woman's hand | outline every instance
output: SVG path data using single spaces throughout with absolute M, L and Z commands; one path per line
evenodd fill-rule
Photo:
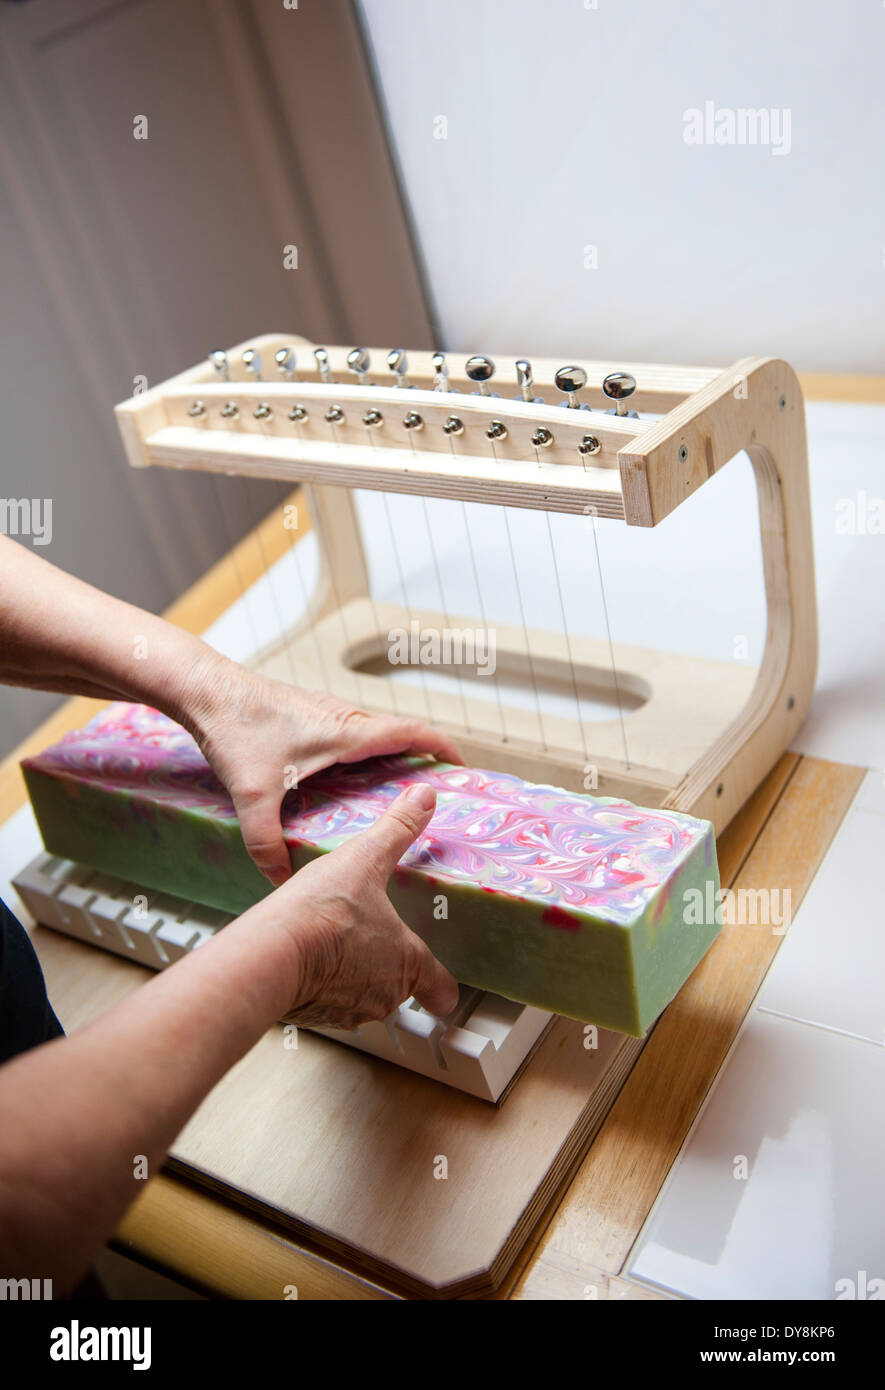
M 423 783 L 410 786 L 373 825 L 331 852 L 307 864 L 291 880 L 248 912 L 248 919 L 288 934 L 294 947 L 292 976 L 298 982 L 286 1018 L 304 1025 L 324 1024 L 347 1029 L 386 1017 L 412 994 L 433 1015 L 445 1016 L 457 1006 L 458 984 L 423 943 L 400 919 L 387 896 L 386 885 L 400 858 L 430 821 L 435 804 L 434 789 Z
M 8 538 L 0 536 L 0 682 L 70 693 L 140 701 L 156 707 L 187 728 L 234 800 L 246 846 L 259 869 L 277 886 L 291 876 L 291 864 L 282 834 L 280 811 L 284 794 L 301 780 L 336 762 L 351 762 L 378 755 L 424 752 L 455 763 L 462 761 L 450 740 L 419 720 L 369 715 L 326 693 L 303 690 L 257 675 L 220 655 L 202 641 L 158 617 L 113 598 L 59 570 Z
M 374 756 L 408 753 L 428 753 L 455 764 L 462 762 L 452 741 L 420 720 L 370 715 L 326 693 L 304 690 L 261 676 L 214 654 L 194 675 L 187 703 L 186 722 L 211 766 L 230 793 L 238 815 L 244 842 L 257 867 L 277 886 L 291 877 L 291 865 L 281 826 L 281 804 L 286 792 L 310 775 L 337 762 L 352 762 Z

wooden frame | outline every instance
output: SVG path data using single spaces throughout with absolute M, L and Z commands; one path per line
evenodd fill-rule
M 490 723 L 490 711 L 473 701 L 469 726 L 452 698 L 439 697 L 440 724 L 456 736 L 468 757 L 487 765 L 581 790 L 590 753 L 599 792 L 695 813 L 722 830 L 787 747 L 810 706 L 817 661 L 817 635 L 804 405 L 799 381 L 788 364 L 775 359 L 749 358 L 726 370 L 631 364 L 637 387 L 630 404 L 661 417 L 647 421 L 605 413 L 601 382 L 614 363 L 586 362 L 588 410 L 564 409 L 555 397 L 553 360 L 535 362 L 535 400 L 520 400 L 515 369 L 501 371 L 492 396 L 472 394 L 464 354 L 449 354 L 447 390 L 436 390 L 430 353 L 409 353 L 408 389 L 348 379 L 346 347 L 327 349 L 332 385 L 320 378 L 311 341 L 272 333 L 231 348 L 226 381 L 206 362 L 116 408 L 129 463 L 276 478 L 306 484 L 321 549 L 321 575 L 306 618 L 281 643 L 259 655 L 256 665 L 285 678 L 292 655 L 322 685 L 317 659 L 338 695 L 386 712 L 393 710 L 389 681 L 352 672 L 381 649 L 383 633 L 406 622 L 405 610 L 379 609 L 370 596 L 367 564 L 351 489 L 358 487 L 582 514 L 643 527 L 656 526 L 740 451 L 748 453 L 756 480 L 768 615 L 764 656 L 750 688 L 745 667 L 619 647 L 618 688 L 646 691 L 646 704 L 631 719 L 631 758 L 625 758 L 617 721 L 595 723 L 590 751 L 577 721 L 557 720 L 554 742 L 541 738 L 524 711 L 510 710 L 507 733 Z M 582 684 L 605 688 L 613 683 L 602 646 L 538 631 L 528 634 L 529 651 L 545 678 L 579 672 Z M 252 347 L 271 376 L 275 351 L 295 347 L 298 381 L 247 377 L 242 353 Z M 503 656 L 512 663 L 527 655 L 517 633 L 504 633 Z M 396 701 L 401 712 L 422 713 L 403 686 Z M 446 437 L 441 425 L 454 414 L 463 427 L 457 437 Z M 552 437 L 548 448 L 535 448 L 531 437 L 542 427 Z M 380 428 L 369 430 L 361 419 L 369 408 L 381 417 Z M 422 625 L 441 629 L 444 615 L 422 613 Z M 227 401 L 237 413 L 226 423 L 218 412 Z M 288 413 L 299 405 L 307 418 L 294 424 Z M 406 413 L 418 414 L 419 429 L 406 428 Z M 596 446 L 591 456 L 578 451 L 588 437 Z M 499 425 L 505 432 L 491 442 L 487 431 Z M 326 423 L 330 408 L 338 407 L 338 423 Z

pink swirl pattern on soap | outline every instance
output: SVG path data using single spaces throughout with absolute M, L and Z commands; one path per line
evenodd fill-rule
M 512 775 L 406 758 L 384 758 L 351 765 L 337 765 L 308 779 L 287 796 L 282 812 L 286 841 L 331 848 L 371 825 L 404 788 L 415 781 L 429 782 L 437 791 L 437 809 L 427 830 L 400 861 L 446 883 L 473 883 L 491 891 L 544 903 L 549 925 L 570 930 L 569 911 L 597 910 L 618 924 L 630 921 L 645 910 L 685 856 L 710 834 L 709 824 L 677 812 L 641 809 L 626 801 L 573 794 L 559 788 L 529 784 Z M 135 794 L 138 802 L 180 807 L 214 818 L 235 819 L 233 804 L 189 734 L 157 711 L 141 706 L 115 704 L 83 728 L 30 762 L 43 770 Z

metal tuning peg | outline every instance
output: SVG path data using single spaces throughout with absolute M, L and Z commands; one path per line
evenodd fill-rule
M 256 380 L 262 380 L 262 375 L 261 360 L 259 354 L 253 349 L 249 348 L 244 351 L 242 355 L 242 359 L 246 372 Z
M 495 372 L 495 364 L 489 357 L 482 355 L 475 355 L 468 359 L 465 365 L 465 371 L 468 378 L 477 385 L 477 391 L 473 393 L 485 396 L 498 395 L 490 391 L 488 384 Z
M 435 352 L 431 358 L 431 364 L 434 372 L 433 383 L 433 389 L 440 391 L 449 391 L 449 372 L 446 360 L 445 354 L 441 352 Z
M 517 379 L 521 394 L 519 398 L 526 402 L 541 405 L 545 404 L 544 399 L 533 394 L 534 386 L 532 367 L 530 362 L 524 359 L 520 359 L 515 362 Z
M 314 349 L 314 355 L 317 365 L 318 373 L 323 384 L 332 384 L 332 379 L 328 354 L 325 348 L 319 347 Z
M 229 365 L 227 355 L 225 351 L 220 349 L 215 349 L 209 353 L 209 360 L 221 379 L 226 381 L 230 381 Z
M 355 348 L 348 353 L 346 361 L 348 369 L 355 374 L 360 385 L 364 384 L 370 365 L 370 355 L 367 349 L 363 348 Z
M 408 364 L 408 358 L 404 349 L 395 349 L 389 352 L 386 360 L 388 368 L 396 377 L 396 386 L 400 388 L 409 388 L 409 383 L 407 378 Z
M 637 411 L 627 408 L 627 402 L 636 389 L 636 379 L 628 373 L 620 371 L 607 375 L 602 382 L 602 388 L 605 395 L 615 402 L 614 406 L 605 413 L 636 419 L 639 418 Z
M 288 381 L 296 381 L 296 355 L 293 347 L 289 346 L 278 349 L 274 356 L 275 364 L 279 373 Z
M 569 365 L 560 368 L 555 374 L 554 381 L 557 388 L 569 397 L 565 405 L 569 408 L 587 410 L 591 409 L 588 405 L 579 401 L 577 393 L 586 386 L 587 375 L 584 369 L 576 365 Z

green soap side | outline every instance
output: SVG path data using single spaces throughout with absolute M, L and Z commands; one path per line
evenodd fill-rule
M 637 1036 L 642 1033 L 629 930 L 584 912 L 573 914 L 575 930 L 543 922 L 544 905 L 505 894 L 491 894 L 474 885 L 448 882 L 398 870 L 387 889 L 397 911 L 455 976 L 464 983 L 564 1015 Z M 447 917 L 435 917 L 444 898 Z
M 638 982 L 638 1015 L 644 1033 L 676 995 L 720 932 L 722 926 L 716 921 L 715 906 L 718 902 L 719 876 L 713 828 L 710 823 L 705 840 L 696 845 L 672 879 L 660 888 L 641 919 L 631 926 L 631 940 L 635 976 Z M 693 908 L 697 900 L 686 895 L 699 893 L 704 909 L 701 920 L 693 920 L 689 905 Z M 713 894 L 706 886 L 712 880 Z
M 237 821 L 223 821 L 184 808 L 163 808 L 147 798 L 121 789 L 110 790 L 69 776 L 49 774 L 25 765 L 23 775 L 45 846 L 49 852 L 158 891 L 234 913 L 241 913 L 273 889 L 256 867 L 245 849 Z

